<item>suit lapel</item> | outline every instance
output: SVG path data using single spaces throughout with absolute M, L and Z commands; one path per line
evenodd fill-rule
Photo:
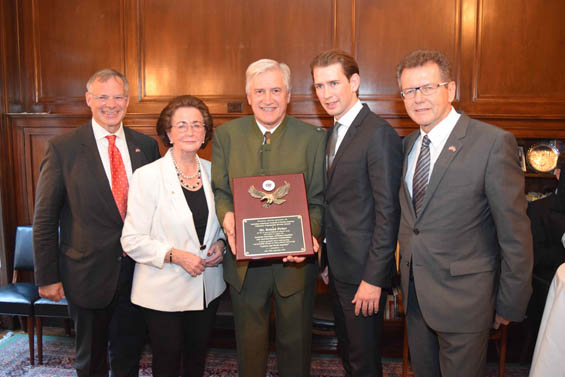
M 363 121 L 370 111 L 366 105 L 364 104 L 361 110 L 352 123 L 348 129 L 341 143 L 333 161 L 332 166 L 328 171 L 328 183 L 331 181 L 335 168 L 339 163 L 339 161 L 353 140 L 356 134 L 358 129 L 361 125 Z M 334 125 L 331 130 L 330 136 L 331 138 L 334 131 Z
M 421 214 L 423 214 L 427 206 L 453 160 L 463 147 L 463 138 L 465 137 L 470 118 L 463 114 L 462 113 L 460 118 L 453 129 L 444 146 L 433 168 L 428 186 L 425 194 L 424 201 L 422 205 Z
M 121 220 L 121 216 L 115 202 L 115 200 L 111 190 L 111 185 L 104 169 L 92 128 L 92 124 L 90 123 L 82 127 L 80 131 L 80 138 L 82 147 L 83 157 L 88 163 L 86 164 L 92 167 L 91 171 L 86 174 L 91 174 L 94 178 L 93 182 L 97 182 L 97 190 L 101 197 L 105 211 L 115 216 Z
M 124 126 L 124 133 L 132 167 L 132 173 L 138 168 L 144 165 L 149 160 L 140 146 L 134 133 L 128 128 Z
M 413 148 L 416 141 L 421 131 L 417 130 L 406 137 L 404 144 L 404 153 L 403 168 L 401 186 L 402 186 L 403 194 L 408 202 L 408 206 L 410 210 L 411 219 L 414 221 L 416 217 L 414 207 L 412 203 L 411 196 L 407 185 L 405 179 L 407 172 L 408 161 L 408 157 Z
M 210 238 L 213 236 L 212 232 L 217 228 L 213 228 L 213 224 L 216 214 L 215 207 L 214 198 L 207 170 L 202 165 L 201 172 L 202 176 L 201 179 L 208 207 L 208 216 L 206 229 L 204 239 L 204 244 L 209 247 L 214 240 Z

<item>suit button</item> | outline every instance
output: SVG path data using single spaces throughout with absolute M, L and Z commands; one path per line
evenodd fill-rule
M 414 234 L 418 235 L 420 233 L 419 230 L 420 229 L 414 228 L 413 233 L 414 231 Z

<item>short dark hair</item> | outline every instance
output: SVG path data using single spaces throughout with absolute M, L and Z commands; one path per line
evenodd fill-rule
M 208 108 L 204 102 L 195 96 L 189 95 L 183 95 L 175 98 L 169 102 L 169 103 L 162 111 L 157 122 L 156 129 L 157 133 L 161 139 L 165 146 L 169 147 L 173 146 L 167 134 L 172 127 L 172 117 L 177 109 L 185 107 L 190 107 L 198 109 L 202 115 L 206 132 L 204 142 L 201 147 L 202 150 L 211 139 L 213 134 L 213 120 Z
M 314 78 L 313 73 L 314 68 L 319 67 L 326 67 L 338 63 L 341 65 L 343 71 L 345 76 L 349 81 L 353 74 L 359 74 L 359 67 L 355 59 L 351 55 L 344 51 L 339 49 L 331 49 L 322 52 L 315 57 L 310 64 L 312 78 Z M 359 96 L 359 90 L 357 90 L 356 95 Z
M 430 50 L 420 49 L 411 52 L 403 58 L 399 64 L 398 64 L 396 72 L 399 88 L 402 89 L 400 80 L 402 72 L 406 69 L 420 67 L 430 63 L 435 63 L 439 68 L 442 80 L 448 82 L 453 81 L 453 76 L 451 64 L 447 56 L 443 53 L 436 50 Z
M 340 64 L 346 77 L 349 80 L 353 74 L 359 74 L 359 68 L 357 63 L 353 57 L 345 51 L 338 49 L 330 49 L 322 52 L 313 59 L 310 65 L 312 77 L 313 75 L 313 71 L 315 67 L 326 67 L 338 63 Z

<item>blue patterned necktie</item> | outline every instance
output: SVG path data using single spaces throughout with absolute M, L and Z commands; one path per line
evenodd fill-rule
M 419 216 L 424 199 L 426 190 L 428 185 L 428 181 L 430 165 L 430 149 L 429 151 L 430 140 L 426 134 L 423 138 L 420 153 L 416 165 L 413 178 L 412 194 L 414 208 L 417 216 Z

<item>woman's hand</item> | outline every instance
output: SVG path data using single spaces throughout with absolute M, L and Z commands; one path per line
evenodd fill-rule
M 223 256 L 225 248 L 225 244 L 223 240 L 219 240 L 212 244 L 208 251 L 208 256 L 205 260 L 205 267 L 215 267 L 223 261 Z
M 198 256 L 186 251 L 176 249 L 172 248 L 173 257 L 172 262 L 179 265 L 193 277 L 200 275 L 204 270 L 206 266 L 205 260 Z

